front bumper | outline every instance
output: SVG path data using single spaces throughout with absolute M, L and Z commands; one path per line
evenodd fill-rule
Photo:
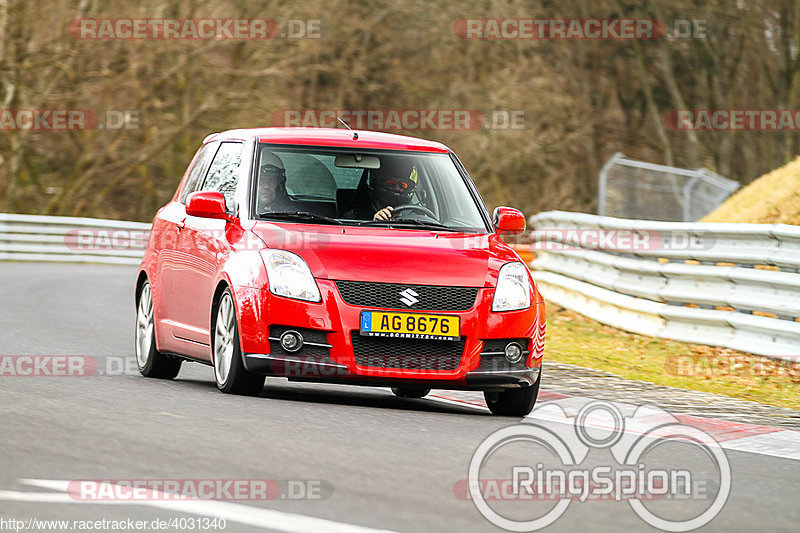
M 305 357 L 286 355 L 254 354 L 243 354 L 244 366 L 251 373 L 285 377 L 291 380 L 316 382 L 339 381 L 351 384 L 370 386 L 431 385 L 430 381 L 424 379 L 408 377 L 370 376 L 350 372 L 348 368 L 329 359 L 311 356 Z M 437 388 L 463 390 L 485 390 L 526 387 L 535 384 L 539 377 L 540 367 L 499 370 L 474 370 L 466 373 L 463 380 L 438 380 L 434 383 Z
M 463 350 L 454 369 L 393 368 L 384 366 L 367 366 L 358 363 L 350 334 L 359 330 L 362 307 L 349 305 L 342 300 L 334 281 L 317 279 L 323 302 L 311 303 L 274 296 L 266 290 L 238 287 L 234 291 L 239 312 L 241 345 L 245 367 L 252 373 L 281 376 L 296 380 L 313 381 L 340 381 L 354 384 L 384 386 L 421 384 L 432 387 L 471 390 L 486 390 L 494 388 L 522 387 L 534 384 L 538 378 L 544 341 L 544 303 L 540 301 L 525 310 L 500 313 L 490 312 L 495 289 L 481 288 L 473 306 L 466 311 L 452 312 L 447 311 L 435 312 L 460 316 Z M 272 326 L 308 329 L 318 332 L 327 349 L 293 354 L 283 352 L 269 337 Z M 487 339 L 526 338 L 528 355 L 514 366 L 494 358 L 490 363 L 483 351 Z

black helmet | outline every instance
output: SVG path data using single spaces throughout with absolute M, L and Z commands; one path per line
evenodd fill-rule
M 405 157 L 387 156 L 381 158 L 381 168 L 371 170 L 370 176 L 369 187 L 374 199 L 382 206 L 391 205 L 404 205 L 408 203 L 415 189 L 417 181 L 417 170 L 410 159 Z

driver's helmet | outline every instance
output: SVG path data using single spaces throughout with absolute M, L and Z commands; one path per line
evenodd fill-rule
M 382 207 L 389 206 L 396 206 L 408 204 L 415 189 L 418 177 L 417 170 L 410 158 L 389 156 L 381 158 L 381 168 L 371 170 L 369 186 L 376 203 Z

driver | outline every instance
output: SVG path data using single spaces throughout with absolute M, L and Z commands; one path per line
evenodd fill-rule
M 416 187 L 418 174 L 416 168 L 410 160 L 400 157 L 383 158 L 381 167 L 372 171 L 369 186 L 371 197 L 371 206 L 374 213 L 373 220 L 388 220 L 392 218 L 394 209 L 401 206 L 409 204 L 412 195 Z
M 265 150 L 261 155 L 259 174 L 257 213 L 276 212 L 282 212 L 288 210 L 291 204 L 286 188 L 286 176 L 284 164 L 280 158 L 275 154 Z

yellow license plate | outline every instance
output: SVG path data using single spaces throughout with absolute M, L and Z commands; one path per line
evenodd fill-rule
M 458 340 L 460 336 L 460 316 L 441 315 L 371 311 L 365 311 L 361 312 L 361 323 L 360 334 L 367 336 L 390 337 L 401 338 L 443 340 Z

